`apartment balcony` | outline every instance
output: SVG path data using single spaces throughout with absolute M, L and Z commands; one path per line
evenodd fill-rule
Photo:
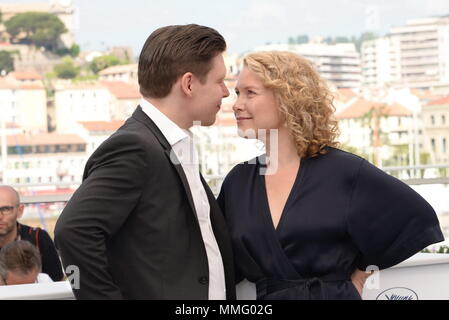
M 349 57 L 342 58 L 338 57 L 320 57 L 313 60 L 320 64 L 339 65 L 346 65 L 355 66 L 360 65 L 360 58 L 358 57 L 351 58 Z
M 439 51 L 436 49 L 438 48 L 431 48 L 424 50 L 420 49 L 416 50 L 403 50 L 401 53 L 402 58 L 409 58 L 416 57 L 431 56 L 438 57 L 439 55 Z
M 437 42 L 439 41 L 428 41 L 430 42 L 425 41 L 423 42 L 404 43 L 401 43 L 400 47 L 401 49 L 402 50 L 416 49 L 431 48 L 438 48 L 439 43 Z
M 405 66 L 403 65 L 401 69 L 402 74 L 424 74 L 430 76 L 437 76 L 439 73 L 438 65 L 423 65 L 409 66 Z
M 361 72 L 361 68 L 358 66 L 346 66 L 323 65 L 319 66 L 319 71 L 322 72 L 341 73 L 359 73 Z
M 429 39 L 433 39 L 438 38 L 438 30 L 434 28 L 436 27 L 426 28 L 428 30 L 423 30 L 421 31 L 417 30 L 413 32 L 407 31 L 411 33 L 402 33 L 394 34 L 394 35 L 399 37 L 400 41 L 425 41 Z

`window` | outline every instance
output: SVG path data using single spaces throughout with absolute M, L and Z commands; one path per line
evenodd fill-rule
M 445 125 L 446 123 L 446 119 L 445 115 L 442 115 L 441 118 L 442 125 Z
M 436 147 L 435 140 L 433 137 L 431 140 L 431 145 L 433 153 L 434 152 L 436 151 Z
M 435 118 L 432 114 L 431 119 L 431 124 L 434 125 L 435 125 Z
M 443 138 L 442 141 L 442 152 L 444 153 L 448 152 L 446 151 L 447 149 L 447 145 L 446 138 Z

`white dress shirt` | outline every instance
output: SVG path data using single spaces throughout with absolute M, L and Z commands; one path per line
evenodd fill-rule
M 199 224 L 208 259 L 209 273 L 209 300 L 226 300 L 226 294 L 223 262 L 219 248 L 211 226 L 210 215 L 210 207 L 206 192 L 201 182 L 199 168 L 198 156 L 193 139 L 193 134 L 188 130 L 182 129 L 178 126 L 154 106 L 145 99 L 141 99 L 140 104 L 141 108 L 156 125 L 165 137 L 171 146 L 176 157 L 171 157 L 173 162 L 178 160 L 182 167 L 186 176 L 190 189 L 198 219 Z

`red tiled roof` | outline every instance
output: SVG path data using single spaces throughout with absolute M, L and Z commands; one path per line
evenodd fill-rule
M 4 79 L 0 78 L 0 87 L 1 89 L 20 90 L 43 90 L 46 88 L 41 84 L 20 84 L 14 83 L 9 79 Z
M 104 121 L 92 121 L 78 122 L 85 128 L 89 131 L 115 131 L 121 127 L 124 123 L 126 121 L 122 120 L 115 120 L 110 122 Z
M 445 105 L 449 104 L 449 96 L 446 96 L 446 97 L 435 100 L 432 101 L 427 104 L 428 105 Z
M 352 89 L 348 88 L 339 88 L 335 93 L 334 91 L 334 96 L 336 100 L 341 102 L 345 103 L 349 102 L 352 98 L 356 97 L 357 95 Z
M 355 97 L 356 95 L 356 94 L 352 89 L 348 88 L 339 88 L 338 91 L 338 93 L 349 98 L 351 97 Z
M 42 84 L 20 84 L 16 86 L 17 89 L 28 90 L 41 90 L 45 89 L 44 85 Z
M 123 82 L 119 81 L 101 81 L 101 84 L 108 88 L 109 91 L 118 99 L 140 99 L 141 95 L 137 86 Z
M 27 71 L 25 72 L 14 72 L 10 73 L 11 76 L 18 80 L 41 80 L 44 78 L 36 72 L 34 71 Z
M 6 128 L 9 129 L 16 129 L 21 128 L 18 125 L 18 124 L 11 122 L 6 122 L 5 125 Z
M 358 118 L 362 117 L 372 109 L 374 108 L 378 109 L 384 106 L 384 114 L 390 116 L 408 116 L 413 115 L 411 111 L 405 107 L 397 103 L 391 105 L 387 105 L 383 103 L 368 101 L 363 99 L 359 99 L 342 111 L 336 115 L 337 119 L 347 119 Z
M 23 135 L 25 134 L 7 136 L 7 145 L 9 146 L 24 145 L 28 146 L 35 145 L 44 145 L 67 144 L 84 144 L 86 143 L 80 136 L 72 134 L 64 134 L 48 133 L 43 134 L 31 135 Z

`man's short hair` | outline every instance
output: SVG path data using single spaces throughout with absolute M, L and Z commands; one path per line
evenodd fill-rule
M 27 274 L 30 272 L 37 270 L 40 272 L 42 267 L 41 256 L 39 250 L 33 244 L 28 241 L 22 240 L 17 240 L 19 241 L 14 241 L 4 246 L 0 251 L 0 264 L 4 270 L 3 272 L 18 272 L 22 274 Z M 6 273 L 3 278 L 4 280 L 6 277 Z
M 211 28 L 194 24 L 186 25 L 175 25 L 163 27 L 156 30 L 149 36 L 144 45 L 139 58 L 138 73 L 138 78 L 141 94 L 145 97 L 162 98 L 167 96 L 170 92 L 172 87 L 179 77 L 187 72 L 191 72 L 197 76 L 203 84 L 206 79 L 207 73 L 211 70 L 212 66 L 211 60 L 216 56 L 226 50 L 226 43 L 223 37 L 215 30 Z

